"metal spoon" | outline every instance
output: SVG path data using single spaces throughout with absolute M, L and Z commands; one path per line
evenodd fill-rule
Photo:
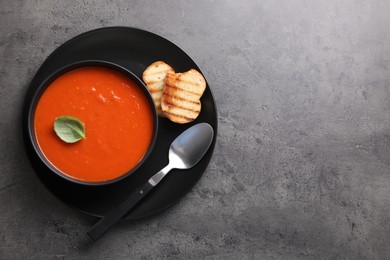
M 191 168 L 197 164 L 208 150 L 212 142 L 214 134 L 213 128 L 208 123 L 200 123 L 191 127 L 178 136 L 172 143 L 169 150 L 169 164 L 153 176 L 141 187 L 134 192 L 124 201 L 117 207 L 112 210 L 92 227 L 87 233 L 92 240 L 96 241 L 111 227 L 129 212 L 136 205 L 165 177 L 170 170 L 175 169 L 187 169 Z

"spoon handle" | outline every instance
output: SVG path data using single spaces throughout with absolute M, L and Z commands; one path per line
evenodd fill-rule
M 108 212 L 108 214 L 98 221 L 87 233 L 90 238 L 95 241 L 99 239 L 106 231 L 116 223 L 123 217 L 132 209 L 152 190 L 154 186 L 148 182 L 147 182 L 139 188 L 134 192 L 127 197 L 120 205 Z

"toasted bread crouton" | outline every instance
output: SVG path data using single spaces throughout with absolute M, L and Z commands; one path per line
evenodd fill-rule
M 174 73 L 174 71 L 169 65 L 162 61 L 158 61 L 151 64 L 143 73 L 142 78 L 146 85 L 152 97 L 156 107 L 157 112 L 160 116 L 164 116 L 161 107 L 161 99 L 163 91 L 165 84 L 165 78 L 168 73 Z
M 190 122 L 197 118 L 201 110 L 201 104 L 200 99 L 204 92 L 206 87 L 206 82 L 203 76 L 197 71 L 193 69 L 183 73 L 168 73 L 165 80 L 165 86 L 161 100 L 161 108 L 167 118 L 174 122 L 182 124 Z

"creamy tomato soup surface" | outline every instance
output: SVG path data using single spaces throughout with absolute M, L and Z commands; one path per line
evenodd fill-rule
M 44 91 L 37 104 L 34 116 L 34 129 L 37 142 L 46 159 L 56 168 L 64 174 L 76 180 L 88 182 L 102 182 L 115 179 L 127 173 L 139 163 L 145 155 L 152 141 L 154 127 L 153 122 L 153 113 L 147 98 L 142 90 L 130 79 L 124 75 L 112 69 L 100 67 L 85 67 L 68 72 L 55 79 Z M 55 133 L 53 125 L 56 118 L 63 115 L 76 117 L 84 123 L 86 138 L 72 144 L 63 142 Z

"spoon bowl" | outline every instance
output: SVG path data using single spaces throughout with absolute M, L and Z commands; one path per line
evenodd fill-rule
M 181 169 L 187 169 L 191 168 L 197 164 L 207 151 L 208 147 L 211 145 L 214 133 L 213 128 L 209 124 L 205 123 L 200 123 L 190 128 L 185 131 L 178 137 L 172 143 L 170 147 L 169 154 L 169 164 L 172 168 Z M 205 151 L 204 147 L 207 147 Z

